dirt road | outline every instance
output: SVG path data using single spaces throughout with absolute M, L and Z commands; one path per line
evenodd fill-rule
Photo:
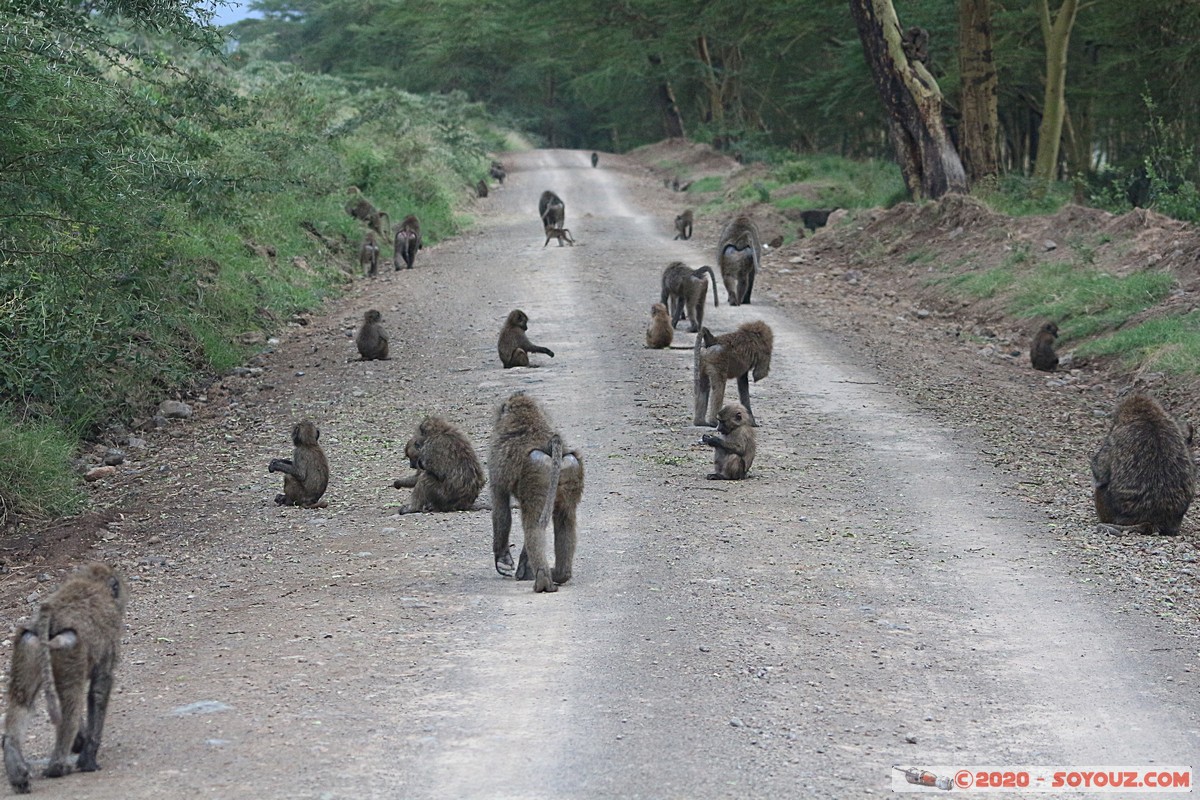
M 334 314 L 289 330 L 261 373 L 226 380 L 202 416 L 153 441 L 135 484 L 141 506 L 97 548 L 135 571 L 126 653 L 98 774 L 37 781 L 34 791 L 44 798 L 855 797 L 888 794 L 892 764 L 1200 765 L 1200 685 L 1195 648 L 1100 584 L 1080 582 L 1029 507 L 1007 497 L 969 435 L 939 428 L 847 352 L 766 302 L 707 310 L 706 324 L 720 332 L 761 317 L 776 331 L 772 375 L 750 389 L 762 427 L 751 481 L 705 482 L 712 456 L 690 424 L 691 352 L 642 349 L 648 310 L 667 262 L 713 263 L 712 241 L 672 242 L 671 213 L 647 214 L 638 204 L 659 190 L 642 172 L 611 155 L 593 170 L 584 152 L 540 151 L 509 157 L 509 181 L 478 206 L 475 233 L 420 252 L 415 269 L 360 283 Z M 540 595 L 493 572 L 488 513 L 395 516 L 406 495 L 389 487 L 405 470 L 403 443 L 424 413 L 440 412 L 463 426 L 484 455 L 494 406 L 516 388 L 531 392 L 549 409 L 570 446 L 583 450 L 587 477 L 574 579 L 555 595 Z M 318 421 L 334 473 L 327 510 L 276 509 L 268 458 L 287 454 L 290 423 L 303 415 Z M 529 313 L 531 338 L 556 352 L 536 369 L 501 370 L 494 347 L 499 324 L 513 307 Z M 356 363 L 349 333 L 369 306 L 382 310 L 393 341 L 393 361 Z M 577 247 L 543 247 L 536 198 L 548 187 L 562 195 Z M 44 731 L 32 752 L 49 749 Z

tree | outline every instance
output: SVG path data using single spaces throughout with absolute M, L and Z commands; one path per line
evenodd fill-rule
M 992 44 L 991 0 L 959 0 L 959 47 L 961 124 L 959 139 L 959 150 L 968 178 L 973 182 L 997 174 L 999 168 L 998 149 L 998 82 Z
M 1039 129 L 1038 148 L 1033 177 L 1048 181 L 1056 178 L 1063 127 L 1066 113 L 1065 89 L 1068 47 L 1078 8 L 1078 0 L 1064 0 L 1055 15 L 1050 15 L 1049 0 L 1037 0 L 1040 24 L 1045 44 L 1045 65 L 1046 71 L 1042 121 Z

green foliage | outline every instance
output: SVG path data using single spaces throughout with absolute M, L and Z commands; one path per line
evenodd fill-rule
M 1011 266 L 1003 265 L 988 269 L 968 272 L 950 279 L 946 284 L 951 290 L 959 294 L 977 299 L 986 299 L 1008 290 L 1016 283 L 1017 278 L 1014 270 Z
M 1149 185 L 1149 197 L 1150 207 L 1175 218 L 1193 222 L 1200 221 L 1200 192 L 1194 179 L 1196 163 L 1195 148 L 1188 136 L 1185 125 L 1169 125 L 1157 111 L 1155 102 L 1146 94 L 1142 97 L 1149 116 L 1149 126 L 1152 138 L 1150 149 L 1144 160 L 1144 169 Z
M 15 514 L 25 517 L 48 517 L 65 515 L 77 511 L 84 500 L 69 466 L 75 445 L 73 437 L 50 422 L 30 422 L 18 423 L 8 414 L 0 410 L 0 526 Z
M 720 176 L 709 176 L 695 180 L 686 190 L 690 193 L 719 192 L 723 188 L 724 179 Z
M 1057 182 L 1047 185 L 1045 181 L 1010 173 L 996 181 L 979 186 L 973 191 L 973 195 L 979 198 L 995 211 L 1017 217 L 1050 214 L 1054 213 L 1072 200 L 1072 188 L 1064 182 Z
M 1064 263 L 1042 264 L 1022 278 L 1010 304 L 1010 310 L 1019 317 L 1056 319 L 1064 339 L 1079 338 L 1117 327 L 1166 296 L 1174 285 L 1174 278 L 1166 272 L 1136 272 L 1124 277 L 1117 277 L 1092 269 Z
M 1160 317 L 1112 332 L 1080 345 L 1076 351 L 1079 355 L 1091 357 L 1119 356 L 1124 363 L 1131 366 L 1141 364 L 1177 374 L 1200 374 L 1200 312 L 1193 311 L 1186 314 Z

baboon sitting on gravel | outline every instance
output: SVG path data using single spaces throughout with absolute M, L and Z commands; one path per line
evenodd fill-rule
M 1058 327 L 1052 322 L 1047 322 L 1039 331 L 1032 342 L 1030 353 L 1031 363 L 1034 368 L 1041 371 L 1054 372 L 1058 365 L 1059 359 L 1054 349 L 1054 343 L 1058 335 Z
M 708 479 L 721 480 L 740 480 L 746 477 L 754 460 L 756 449 L 756 435 L 747 410 L 739 404 L 729 404 L 722 407 L 718 414 L 717 433 L 703 435 L 700 442 L 714 448 L 714 472 L 708 475 Z
M 327 506 L 320 500 L 328 486 L 329 470 L 328 461 L 318 441 L 320 433 L 316 425 L 305 419 L 294 426 L 292 434 L 294 449 L 292 459 L 274 459 L 269 463 L 268 472 L 284 472 L 284 491 L 274 499 L 278 505 L 291 505 L 313 508 Z
M 407 442 L 405 452 L 411 467 L 418 472 L 409 478 L 395 480 L 394 488 L 409 488 L 413 489 L 410 503 L 400 510 L 401 514 L 427 511 L 444 512 L 471 509 L 483 486 L 485 478 L 482 466 L 467 437 L 456 427 L 441 417 L 429 416 L 420 423 L 416 435 Z
M 553 358 L 554 354 L 552 350 L 532 343 L 526 334 L 529 318 L 522 310 L 514 309 L 508 316 L 498 338 L 498 351 L 503 367 L 530 366 L 529 353 L 541 353 Z
M 646 346 L 655 349 L 661 349 L 669 347 L 673 340 L 673 328 L 665 305 L 661 303 L 656 303 L 650 306 L 651 314 L 651 321 L 646 332 Z

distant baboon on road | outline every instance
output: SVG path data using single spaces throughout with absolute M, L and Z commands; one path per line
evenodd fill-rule
M 528 326 L 528 316 L 522 311 L 517 309 L 510 312 L 500 333 L 498 340 L 498 351 L 503 367 L 530 366 L 529 353 L 541 353 L 553 358 L 554 354 L 551 349 L 531 343 L 526 333 Z
M 365 312 L 363 322 L 356 336 L 356 345 L 362 360 L 388 360 L 388 336 L 381 323 L 382 317 L 379 311 L 372 309 Z
M 292 459 L 274 459 L 269 463 L 268 472 L 284 472 L 284 491 L 275 498 L 276 504 L 301 506 L 309 508 L 326 506 L 320 501 L 328 485 L 329 473 L 328 461 L 318 441 L 320 433 L 316 425 L 307 419 L 294 425 L 292 436 L 294 448 Z
M 674 224 L 676 232 L 674 240 L 689 240 L 693 232 L 693 211 L 688 209 L 676 216 Z
M 565 224 L 565 204 L 557 194 L 547 189 L 542 194 L 539 200 L 539 214 L 544 228 L 563 228 Z
M 661 277 L 661 293 L 660 302 L 669 306 L 671 313 L 671 324 L 672 328 L 685 316 L 690 322 L 690 331 L 697 332 L 703 324 L 705 302 L 709 281 L 704 278 L 706 273 L 711 280 L 714 293 L 714 308 L 719 306 L 715 275 L 711 267 L 705 265 L 694 270 L 677 261 L 668 265 L 664 270 Z
M 724 284 L 728 293 L 730 305 L 736 306 L 745 303 L 750 303 L 755 278 L 761 264 L 762 248 L 757 227 L 746 215 L 739 215 L 726 225 L 722 232 L 718 245 L 718 262 Z
M 412 269 L 416 254 L 422 247 L 421 227 L 418 217 L 410 214 L 404 218 L 396 230 L 394 242 L 394 269 L 399 271 L 403 262 L 408 269 Z
M 377 274 L 379 261 L 380 249 L 376 241 L 374 231 L 368 231 L 360 249 L 359 260 L 360 258 L 360 265 L 364 270 L 364 274 L 369 277 L 373 277 Z
M 665 305 L 661 303 L 656 303 L 650 306 L 651 314 L 651 321 L 646 331 L 646 346 L 654 349 L 661 349 L 669 347 L 673 340 L 673 327 Z
M 591 157 L 590 157 L 593 168 L 597 167 L 599 162 L 599 158 L 598 153 L 592 151 Z
M 1054 372 L 1059 362 L 1059 359 L 1054 349 L 1054 343 L 1058 334 L 1058 327 L 1052 322 L 1047 322 L 1036 335 L 1032 343 L 1030 353 L 1031 363 L 1034 368 L 1041 371 Z
M 694 351 L 694 425 L 714 427 L 717 423 L 717 411 L 722 407 L 726 382 L 732 378 L 737 380 L 739 398 L 749 417 L 752 425 L 758 426 L 750 406 L 749 381 L 751 374 L 756 382 L 764 378 L 769 374 L 773 345 L 773 333 L 764 321 L 759 320 L 742 324 L 736 331 L 715 337 L 704 327 L 697 336 Z

